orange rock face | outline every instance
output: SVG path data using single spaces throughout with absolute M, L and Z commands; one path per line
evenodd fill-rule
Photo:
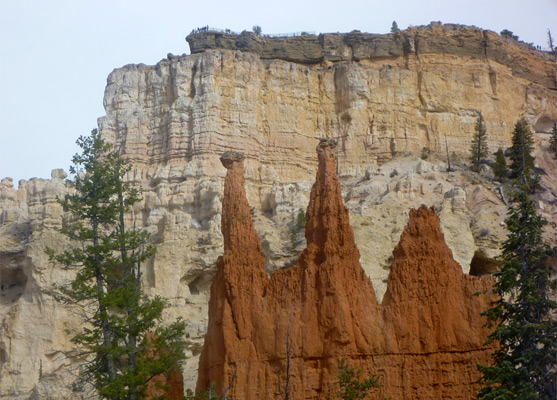
M 152 399 L 164 398 L 168 400 L 179 400 L 183 399 L 184 393 L 184 386 L 183 377 L 181 371 L 176 369 L 165 375 L 159 375 L 152 379 L 148 384 L 146 398 L 148 399 Z
M 487 290 L 494 281 L 464 275 L 444 240 L 435 211 L 424 206 L 411 212 L 409 223 L 393 253 L 394 257 L 386 294 L 382 304 L 377 303 L 372 284 L 361 268 L 347 209 L 343 203 L 340 185 L 336 172 L 335 142 L 323 139 L 318 146 L 319 167 L 306 216 L 306 247 L 295 267 L 277 271 L 269 278 L 264 270 L 265 262 L 259 238 L 252 222 L 244 189 L 243 158 L 240 153 L 226 152 L 221 159 L 227 170 L 222 217 L 225 251 L 218 261 L 218 271 L 213 282 L 209 307 L 209 324 L 199 367 L 198 389 L 207 389 L 213 381 L 221 392 L 227 387 L 230 396 L 244 400 L 284 398 L 287 385 L 291 399 L 320 399 L 333 392 L 340 358 L 345 358 L 350 365 L 381 376 L 382 387 L 378 391 L 380 396 L 390 396 L 394 399 L 472 399 L 478 390 L 476 364 L 489 362 L 492 349 L 483 346 L 489 332 L 484 326 L 485 320 L 478 314 L 489 307 L 490 296 L 472 296 L 475 292 Z

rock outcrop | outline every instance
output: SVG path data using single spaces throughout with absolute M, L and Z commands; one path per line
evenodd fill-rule
M 503 37 L 492 31 L 461 25 L 433 22 L 427 26 L 411 27 L 406 30 L 388 34 L 373 34 L 356 31 L 348 33 L 303 34 L 299 36 L 271 37 L 257 35 L 252 32 L 245 31 L 239 34 L 213 31 L 192 32 L 187 38 L 192 54 L 199 53 L 213 49 L 226 49 L 254 53 L 263 59 L 276 59 L 305 64 L 311 64 L 327 61 L 335 62 L 344 61 L 359 61 L 415 55 L 419 56 L 432 55 L 452 55 L 491 60 L 509 67 L 515 75 L 553 89 L 557 89 L 557 73 L 554 66 L 555 61 L 553 56 L 537 50 L 532 46 L 507 37 Z
M 518 115 L 524 115 L 536 131 L 536 164 L 548 174 L 541 177 L 545 191 L 538 193 L 538 208 L 551 222 L 556 222 L 557 162 L 547 152 L 548 131 L 557 119 L 557 93 L 550 84 L 555 68 L 547 69 L 548 55 L 487 31 L 489 47 L 500 56 L 478 57 L 479 29 L 444 25 L 403 31 L 402 36 L 415 32 L 419 49 L 400 55 L 398 48 L 390 53 L 391 35 L 371 39 L 364 33 L 324 35 L 324 45 L 332 55 L 318 63 L 292 62 L 258 53 L 211 47 L 197 54 L 170 57 L 154 65 L 127 65 L 109 74 L 104 99 L 106 115 L 98 120 L 101 133 L 134 167 L 126 179 L 143 190 L 143 201 L 137 204 L 126 223 L 147 230 L 158 249 L 156 256 L 144 265 L 144 292 L 165 297 L 171 303 L 164 318 L 170 321 L 181 315 L 187 320 L 187 357 L 183 376 L 185 388 L 196 386 L 198 360 L 206 330 L 210 287 L 223 246 L 221 227 L 223 181 L 226 172 L 218 156 L 231 149 L 245 153 L 245 187 L 254 224 L 260 235 L 266 274 L 295 264 L 307 242 L 295 217 L 307 206 L 316 171 L 315 143 L 320 136 L 338 140 L 338 173 L 365 274 L 371 278 L 378 302 L 386 292 L 394 246 L 400 241 L 410 210 L 424 203 L 436 206 L 445 238 L 462 270 L 477 275 L 491 273 L 498 265 L 493 261 L 506 234 L 503 222 L 507 210 L 489 168 L 480 175 L 469 172 L 465 161 L 479 111 L 486 120 L 490 152 L 509 146 L 512 129 Z M 0 287 L 0 360 L 0 400 L 82 398 L 82 394 L 71 390 L 78 363 L 64 355 L 72 345 L 69 339 L 82 323 L 71 310 L 49 297 L 51 287 L 71 279 L 71 273 L 50 262 L 44 251 L 47 246 L 62 251 L 68 243 L 58 231 L 68 216 L 56 200 L 69 190 L 63 170 L 54 170 L 50 180 L 32 179 L 14 184 L 10 178 L 0 179 Z M 444 157 L 447 141 L 455 170 L 447 174 Z M 274 41 L 275 55 L 290 50 L 286 41 Z M 419 50 L 422 43 L 436 44 L 438 50 Z M 555 244 L 555 228 L 548 226 L 548 238 Z M 393 137 L 398 156 L 392 157 L 389 144 Z M 418 157 L 424 147 L 430 150 L 427 161 Z M 386 57 L 371 56 L 375 45 Z M 451 47 L 441 52 L 443 42 Z M 346 56 L 340 50 L 350 48 Z
M 360 256 L 349 221 L 348 210 L 343 203 L 339 180 L 336 173 L 336 142 L 324 139 L 318 146 L 319 166 L 307 213 L 306 235 L 307 246 L 296 265 L 274 272 L 269 279 L 264 269 L 265 258 L 251 218 L 244 188 L 242 156 L 226 154 L 221 158 L 227 170 L 223 202 L 222 229 L 225 244 L 224 255 L 218 259 L 218 271 L 213 281 L 209 306 L 209 325 L 199 367 L 198 389 L 206 389 L 214 381 L 220 391 L 227 387 L 229 395 L 243 399 L 282 398 L 287 381 L 292 399 L 318 399 L 332 392 L 340 358 L 368 373 L 378 373 L 382 379 L 381 395 L 401 399 L 432 398 L 470 399 L 478 389 L 476 364 L 488 364 L 493 348 L 483 346 L 489 331 L 484 327 L 485 321 L 478 311 L 488 309 L 491 296 L 474 296 L 475 292 L 488 290 L 494 282 L 491 278 L 480 278 L 464 275 L 445 243 L 435 211 L 424 206 L 411 212 L 408 225 L 393 253 L 394 259 L 383 304 L 377 304 L 373 286 L 358 262 Z

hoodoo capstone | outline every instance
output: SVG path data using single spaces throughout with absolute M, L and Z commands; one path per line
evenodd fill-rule
M 223 198 L 222 231 L 224 238 L 224 255 L 218 258 L 218 271 L 212 284 L 209 308 L 209 324 L 199 367 L 198 390 L 205 389 L 214 381 L 218 391 L 228 387 L 228 395 L 243 399 L 283 398 L 287 381 L 292 399 L 320 399 L 333 392 L 340 359 L 345 358 L 350 365 L 381 376 L 380 395 L 400 399 L 473 398 L 478 388 L 476 363 L 488 363 L 492 348 L 483 346 L 489 331 L 480 312 L 488 308 L 490 296 L 473 296 L 475 292 L 488 290 L 493 283 L 492 278 L 480 278 L 464 275 L 444 240 L 435 211 L 424 206 L 411 212 L 408 225 L 393 253 L 394 259 L 384 302 L 378 305 L 371 281 L 361 267 L 347 208 L 343 202 L 340 184 L 336 171 L 336 141 L 322 139 L 317 147 L 319 166 L 308 209 L 305 235 L 308 245 L 294 266 L 274 272 L 270 279 L 265 271 L 265 258 L 252 221 L 244 188 L 243 157 L 238 153 L 225 153 L 221 160 L 227 171 Z

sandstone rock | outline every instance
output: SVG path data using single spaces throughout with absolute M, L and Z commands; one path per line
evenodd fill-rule
M 468 273 L 470 264 L 476 249 L 475 239 L 470 228 L 471 219 L 466 208 L 466 192 L 461 188 L 454 188 L 444 193 L 444 200 L 439 213 L 439 218 L 443 221 L 442 228 L 445 238 L 447 244 L 453 251 L 455 261 L 459 263 L 464 273 Z
M 281 398 L 280 389 L 288 379 L 292 398 L 317 399 L 332 391 L 340 357 L 367 373 L 379 371 L 384 381 L 379 395 L 400 399 L 429 398 L 468 399 L 478 391 L 476 363 L 488 363 L 492 349 L 483 345 L 489 331 L 484 327 L 485 321 L 476 311 L 489 307 L 490 296 L 474 297 L 473 293 L 488 289 L 494 280 L 465 276 L 444 241 L 435 211 L 423 207 L 410 213 L 410 220 L 393 254 L 394 260 L 383 305 L 377 303 L 371 282 L 359 264 L 359 256 L 347 210 L 343 203 L 336 170 L 335 141 L 323 139 L 318 146 L 319 166 L 307 213 L 306 235 L 307 245 L 295 266 L 274 272 L 269 279 L 264 271 L 265 259 L 250 215 L 244 187 L 242 160 L 222 162 L 228 168 L 223 199 L 222 229 L 225 245 L 211 289 L 208 330 L 200 360 L 198 389 L 206 389 L 214 381 L 220 393 L 226 386 L 231 396 L 246 399 Z
M 442 24 L 433 22 L 427 26 L 412 27 L 394 34 L 372 34 L 355 31 L 344 34 L 335 34 L 305 35 L 289 37 L 272 37 L 258 36 L 251 32 L 244 32 L 238 34 L 207 31 L 189 34 L 187 39 L 192 55 L 212 49 L 220 49 L 237 50 L 255 53 L 264 59 L 278 59 L 301 63 L 316 63 L 324 61 L 358 61 L 391 57 L 401 57 L 411 55 L 443 54 L 477 58 L 485 58 L 508 66 L 515 75 L 531 80 L 539 84 L 557 89 L 557 76 L 552 65 L 551 56 L 543 53 L 530 46 L 499 35 L 494 32 L 474 27 L 451 24 Z M 496 82 L 497 73 L 493 72 L 492 82 Z
M 266 273 L 294 265 L 305 243 L 300 232 L 295 232 L 295 244 L 291 243 L 291 227 L 300 208 L 305 210 L 316 171 L 315 145 L 321 137 L 338 139 L 338 169 L 364 271 L 371 277 L 378 302 L 386 292 L 393 251 L 407 222 L 408 210 L 428 203 L 440 210 L 441 227 L 458 261 L 473 259 L 471 273 L 482 275 L 495 269 L 494 259 L 506 234 L 504 223 L 506 208 L 493 183 L 459 169 L 449 175 L 441 155 L 445 153 L 445 132 L 452 151 L 462 158 L 467 156 L 478 112 L 482 112 L 488 128 L 490 152 L 509 145 L 516 116 L 524 114 L 539 133 L 551 128 L 557 114 L 557 95 L 550 82 L 555 73 L 545 54 L 487 31 L 449 25 L 412 28 L 397 39 L 393 35 L 327 34 L 316 37 L 325 61 L 313 64 L 299 63 L 303 50 L 316 36 L 279 43 L 245 34 L 241 46 L 259 51 L 213 50 L 233 46 L 209 43 L 204 52 L 186 56 L 174 56 L 153 66 L 131 64 L 113 71 L 108 78 L 104 101 L 106 116 L 99 119 L 99 131 L 135 165 L 126 178 L 132 184 L 143 189 L 144 198 L 126 218 L 129 225 L 144 228 L 158 247 L 157 256 L 145 264 L 144 285 L 148 295 L 162 295 L 171 303 L 164 318 L 186 317 L 189 336 L 184 374 L 185 387 L 196 385 L 198 360 L 206 330 L 210 283 L 216 272 L 215 260 L 222 252 L 221 220 L 223 183 L 226 172 L 217 158 L 227 150 L 241 151 L 245 156 L 246 194 L 256 229 L 261 233 Z M 48 289 L 71 278 L 68 272 L 49 262 L 43 250 L 48 246 L 61 251 L 68 243 L 57 231 L 68 217 L 56 200 L 70 191 L 60 170 L 50 180 L 38 179 L 20 180 L 17 189 L 9 178 L 0 183 L 0 261 L 9 260 L 10 267 L 2 270 L 0 278 L 15 283 L 14 297 L 0 306 L 0 399 L 27 399 L 33 393 L 45 400 L 59 400 L 71 392 L 71 374 L 78 365 L 63 355 L 72 345 L 66 332 L 82 324 L 72 311 L 49 298 Z M 557 208 L 555 202 L 557 165 L 547 151 L 548 134 L 536 133 L 536 161 L 548 173 L 541 178 L 546 191 L 539 194 L 544 216 L 555 223 Z M 459 186 L 466 191 L 466 210 L 453 209 L 443 195 Z M 475 244 L 464 252 L 449 236 L 461 234 L 457 227 Z M 296 63 L 266 57 L 290 52 L 296 57 Z M 485 33 L 489 57 L 476 56 Z M 432 152 L 419 168 L 417 156 L 425 146 Z M 393 137 L 400 155 L 391 160 L 389 144 Z M 546 237 L 555 244 L 555 228 L 549 225 Z M 318 58 L 312 44 L 311 58 Z M 389 177 L 395 168 L 400 174 Z
M 62 169 L 55 169 L 51 171 L 51 176 L 52 180 L 62 180 L 68 177 L 67 173 Z
M 13 187 L 13 178 L 9 177 L 5 177 L 7 178 L 3 178 L 0 182 L 0 184 L 5 186 L 6 187 Z

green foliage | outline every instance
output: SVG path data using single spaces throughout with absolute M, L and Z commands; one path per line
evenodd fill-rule
M 260 26 L 256 25 L 252 27 L 252 29 L 255 34 L 259 36 L 261 36 L 262 32 L 262 28 Z
M 551 153 L 553 153 L 553 157 L 557 160 L 557 123 L 554 123 L 550 139 L 550 144 L 549 148 Z
M 226 396 L 224 397 L 219 396 L 216 391 L 216 386 L 213 382 L 210 387 L 207 391 L 201 391 L 196 394 L 190 389 L 186 389 L 186 395 L 184 400 L 233 400 Z
M 345 360 L 341 359 L 339 366 L 339 372 L 337 384 L 339 389 L 335 397 L 336 399 L 349 400 L 365 399 L 369 395 L 371 390 L 380 386 L 379 381 L 379 377 L 375 375 L 370 375 L 368 378 L 361 379 L 362 371 L 349 367 Z M 327 400 L 331 400 L 330 395 L 327 395 Z
M 79 305 L 83 313 L 83 328 L 71 339 L 76 346 L 76 356 L 89 356 L 82 369 L 78 385 L 93 384 L 102 398 L 113 399 L 144 399 L 147 383 L 155 376 L 177 367 L 178 362 L 184 358 L 182 339 L 185 327 L 181 320 L 166 327 L 160 325 L 162 313 L 167 303 L 161 298 L 146 299 L 141 286 L 141 264 L 154 254 L 155 248 L 147 243 L 148 235 L 144 231 L 126 228 L 124 216 L 131 206 L 140 200 L 140 193 L 122 180 L 130 168 L 109 145 L 102 140 L 97 130 L 93 130 L 91 136 L 79 138 L 77 142 L 83 153 L 74 155 L 71 173 L 75 175 L 74 191 L 59 202 L 70 212 L 72 219 L 61 231 L 69 238 L 73 248 L 57 254 L 51 249 L 46 249 L 51 260 L 76 271 L 75 279 L 67 286 L 57 288 L 57 299 L 66 303 Z
M 390 32 L 392 33 L 396 33 L 400 31 L 400 30 L 396 21 L 393 21 L 392 24 Z
M 305 228 L 306 222 L 306 218 L 305 211 L 301 208 L 300 207 L 296 220 L 296 228 L 297 230 L 301 230 Z
M 427 147 L 423 147 L 421 153 L 420 158 L 424 160 L 428 159 L 431 152 L 431 150 Z
M 472 166 L 472 170 L 476 172 L 480 172 L 481 165 L 485 163 L 487 158 L 488 154 L 487 134 L 485 124 L 482 115 L 480 114 L 477 121 L 475 129 L 475 133 L 471 145 L 471 152 L 470 159 Z
M 493 364 L 489 366 L 477 366 L 483 375 L 482 381 L 484 386 L 477 397 L 485 400 L 506 399 L 532 399 L 552 400 L 557 398 L 557 373 L 555 369 L 555 361 L 557 357 L 557 321 L 552 315 L 557 307 L 557 303 L 551 299 L 551 294 L 557 287 L 557 281 L 552 278 L 553 269 L 549 262 L 549 257 L 553 251 L 542 239 L 543 226 L 548 223 L 536 212 L 533 201 L 527 196 L 528 187 L 524 186 L 514 194 L 507 221 L 508 237 L 503 246 L 501 271 L 495 274 L 496 278 L 494 290 L 500 297 L 493 303 L 493 307 L 484 313 L 487 317 L 490 325 L 496 327 L 489 337 L 488 343 L 495 342 L 501 346 L 493 353 Z
M 290 233 L 290 240 L 292 247 L 296 247 L 298 240 L 298 236 L 300 232 L 302 232 L 305 227 L 306 223 L 306 216 L 304 210 L 300 208 L 296 217 L 291 226 Z
M 521 118 L 515 125 L 512 138 L 512 145 L 510 149 L 510 157 L 511 161 L 510 170 L 510 177 L 516 179 L 528 187 L 530 192 L 532 193 L 539 188 L 539 176 L 534 172 L 533 163 L 534 158 L 531 153 L 534 149 L 534 144 L 533 135 L 529 128 L 525 119 Z
M 392 157 L 395 157 L 397 152 L 396 151 L 396 143 L 394 137 L 391 137 L 390 142 L 390 152 Z
M 495 162 L 494 173 L 496 178 L 502 182 L 503 180 L 507 178 L 508 174 L 507 164 L 506 163 L 506 159 L 503 151 L 500 147 L 495 154 Z
M 519 38 L 518 36 L 513 34 L 513 32 L 507 29 L 505 29 L 500 32 L 501 37 L 502 36 L 504 36 L 509 37 L 515 40 L 518 40 Z

